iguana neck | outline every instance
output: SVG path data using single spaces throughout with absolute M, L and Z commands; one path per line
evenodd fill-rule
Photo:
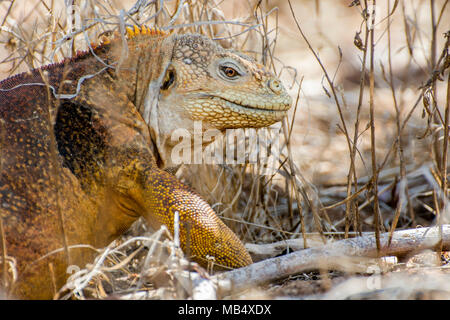
M 127 41 L 126 47 L 119 41 L 111 47 L 112 55 L 117 63 L 116 68 L 116 74 L 127 88 L 130 100 L 136 107 L 145 120 L 147 121 L 145 114 L 144 100 L 149 93 L 158 95 L 160 86 L 165 73 L 165 70 L 170 62 L 172 49 L 172 40 L 170 36 L 164 35 L 162 36 L 153 36 L 133 38 Z
M 176 105 L 160 105 L 160 89 L 171 61 L 174 43 L 174 36 L 165 35 L 154 37 L 140 37 L 129 40 L 128 41 L 126 50 L 120 45 L 112 46 L 113 54 L 118 62 L 116 69 L 116 73 L 126 88 L 127 94 L 130 100 L 135 106 L 148 126 L 152 143 L 151 148 L 156 158 L 159 167 L 164 168 L 168 168 L 166 141 L 170 125 L 173 121 L 174 117 L 181 116 L 178 112 Z

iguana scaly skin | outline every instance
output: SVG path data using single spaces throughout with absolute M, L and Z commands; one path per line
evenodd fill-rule
M 204 130 L 211 128 L 218 129 L 267 126 L 282 119 L 291 104 L 291 99 L 275 76 L 246 56 L 222 48 L 211 40 L 199 35 L 168 35 L 160 31 L 136 27 L 128 30 L 128 41 L 119 36 L 70 59 L 8 78 L 0 83 L 0 284 L 15 298 L 51 298 L 66 281 L 68 265 L 84 267 L 96 252 L 87 246 L 102 248 L 125 231 L 138 217 L 143 216 L 151 227 L 158 228 L 164 224 L 173 232 L 175 213 L 179 215 L 181 248 L 204 266 L 207 255 L 215 258 L 215 263 L 229 269 L 251 264 L 251 258 L 238 238 L 216 215 L 208 204 L 167 171 L 174 165 L 169 156 L 174 145 L 169 135 L 175 127 L 192 130 L 195 119 L 202 121 Z M 17 279 L 13 280 L 12 265 L 17 270 Z

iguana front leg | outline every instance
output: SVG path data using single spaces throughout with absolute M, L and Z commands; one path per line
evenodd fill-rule
M 226 268 L 237 268 L 251 264 L 252 260 L 242 243 L 237 237 L 218 217 L 208 203 L 173 176 L 151 164 L 152 160 L 139 159 L 132 161 L 126 169 L 121 171 L 116 177 L 118 180 L 116 184 L 118 192 L 122 195 L 123 207 L 134 206 L 133 211 L 142 210 L 142 215 L 154 230 L 165 224 L 173 235 L 174 229 L 175 214 L 179 215 L 180 245 L 185 253 L 189 253 L 192 259 L 205 266 L 208 256 L 213 258 L 216 265 Z
M 206 256 L 214 257 L 216 265 L 231 268 L 241 267 L 252 263 L 251 257 L 235 234 L 219 219 L 207 202 L 184 185 L 172 175 L 158 167 L 150 147 L 151 143 L 147 126 L 134 107 L 124 96 L 119 99 L 112 96 L 112 92 L 121 92 L 113 89 L 104 91 L 91 89 L 96 94 L 89 97 L 92 105 L 97 107 L 102 118 L 100 122 L 107 132 L 108 137 L 104 168 L 107 178 L 107 195 L 111 191 L 113 197 L 105 197 L 105 207 L 100 209 L 97 230 L 97 243 L 101 245 L 106 244 L 124 231 L 139 216 L 143 216 L 151 227 L 156 229 L 165 224 L 173 235 L 174 229 L 174 218 L 177 211 L 179 216 L 180 244 L 185 253 L 189 253 L 195 260 L 206 266 Z M 102 107 L 102 101 L 110 101 L 107 107 Z

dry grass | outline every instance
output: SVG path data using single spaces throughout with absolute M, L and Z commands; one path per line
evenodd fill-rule
M 450 210 L 448 204 L 449 94 L 449 60 L 450 18 L 448 1 L 327 1 L 142 1 L 73 1 L 75 10 L 66 8 L 63 1 L 38 0 L 34 1 L 14 0 L 0 3 L 1 32 L 0 71 L 6 76 L 60 60 L 86 48 L 102 34 L 123 28 L 127 24 L 155 25 L 181 33 L 198 32 L 216 39 L 225 47 L 242 50 L 280 75 L 296 103 L 280 130 L 282 152 L 278 160 L 279 170 L 274 176 L 261 175 L 263 168 L 258 164 L 230 165 L 196 165 L 182 168 L 177 175 L 204 196 L 223 219 L 247 243 L 267 243 L 302 237 L 304 246 L 329 239 L 345 238 L 366 232 L 379 232 L 450 222 Z M 146 231 L 140 221 L 127 235 L 100 253 L 97 263 L 78 274 L 85 282 L 72 292 L 78 299 L 85 295 L 101 298 L 145 291 L 146 298 L 185 298 L 193 295 L 184 272 L 192 266 L 184 263 L 165 264 L 163 259 L 150 258 L 151 244 L 160 241 L 153 236 L 131 240 Z M 374 2 L 376 6 L 375 22 L 371 6 Z

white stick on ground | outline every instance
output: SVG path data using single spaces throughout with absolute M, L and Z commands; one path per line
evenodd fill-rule
M 444 251 L 450 250 L 450 225 L 442 225 L 442 244 L 439 243 L 439 227 L 410 229 L 394 232 L 390 246 L 387 248 L 389 233 L 380 234 L 381 251 L 379 256 L 376 246 L 375 236 L 365 236 L 342 240 L 331 243 L 319 248 L 306 249 L 282 256 L 264 260 L 242 268 L 220 274 L 211 278 L 219 285 L 221 292 L 238 292 L 254 286 L 261 285 L 279 279 L 285 278 L 308 270 L 321 269 L 342 269 L 343 265 L 353 261 L 358 257 L 373 257 L 390 255 L 401 256 L 426 249 L 440 250 L 441 246 Z

